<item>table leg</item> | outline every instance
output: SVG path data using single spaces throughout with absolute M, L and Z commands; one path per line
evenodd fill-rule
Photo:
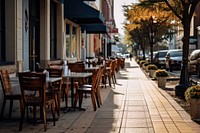
M 73 78 L 71 78 L 71 106 L 73 109 L 74 105 L 74 91 Z

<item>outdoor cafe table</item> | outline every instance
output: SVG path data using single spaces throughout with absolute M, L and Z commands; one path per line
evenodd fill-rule
M 85 67 L 86 72 L 87 71 L 91 71 L 99 69 L 101 67 Z
M 74 106 L 74 98 L 73 100 L 74 96 L 74 85 L 73 87 L 74 78 L 84 78 L 92 76 L 92 73 L 80 72 L 82 73 L 78 72 L 72 72 L 69 74 L 65 74 L 61 77 L 66 78 L 70 78 L 71 84 L 71 88 L 70 86 L 71 90 L 71 107 L 66 109 L 64 112 L 67 112 L 70 108 L 74 108 L 75 104 Z

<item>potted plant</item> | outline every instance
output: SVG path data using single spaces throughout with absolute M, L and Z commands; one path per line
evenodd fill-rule
M 167 71 L 163 69 L 159 69 L 155 71 L 154 76 L 157 80 L 158 82 L 158 87 L 163 88 L 165 87 L 166 83 L 166 79 L 169 75 Z
M 149 71 L 149 76 L 153 78 L 154 72 L 159 69 L 158 68 L 156 65 L 152 64 L 151 64 L 147 66 L 147 70 Z
M 140 63 L 140 67 L 142 67 L 142 66 L 146 61 L 145 60 L 141 60 Z
M 190 104 L 190 111 L 191 119 L 195 120 L 200 119 L 200 85 L 196 85 L 189 87 L 185 92 L 185 98 Z
M 148 63 L 146 61 L 143 65 L 143 68 L 146 72 L 147 70 Z

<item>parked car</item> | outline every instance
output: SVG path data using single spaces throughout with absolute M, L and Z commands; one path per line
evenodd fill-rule
M 146 58 L 147 62 L 150 63 L 151 61 L 151 52 L 148 56 L 148 58 Z M 154 51 L 153 54 L 153 62 L 155 57 L 155 56 L 158 52 L 159 51 Z
M 176 70 L 180 70 L 181 69 L 182 59 L 182 52 L 183 54 L 182 49 L 172 49 L 174 50 L 169 50 L 166 55 L 166 59 L 165 62 L 166 66 L 166 70 L 168 70 L 172 71 L 176 69 Z
M 153 63 L 155 64 L 160 68 L 165 68 L 166 64 L 165 66 L 166 55 L 169 50 L 162 50 L 158 51 L 155 55 L 155 57 Z
M 189 59 L 189 64 L 188 62 L 189 66 L 189 70 L 190 76 L 192 74 L 196 74 L 200 79 L 200 49 L 196 49 L 198 50 L 195 50 L 190 54 Z

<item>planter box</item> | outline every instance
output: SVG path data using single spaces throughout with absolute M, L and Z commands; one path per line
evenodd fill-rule
M 200 99 L 191 99 L 190 102 L 190 111 L 191 119 L 200 119 Z
M 165 88 L 166 84 L 166 77 L 157 77 L 158 85 L 158 87 L 163 88 Z
M 156 70 L 149 70 L 149 75 L 152 79 L 153 77 L 153 76 Z

